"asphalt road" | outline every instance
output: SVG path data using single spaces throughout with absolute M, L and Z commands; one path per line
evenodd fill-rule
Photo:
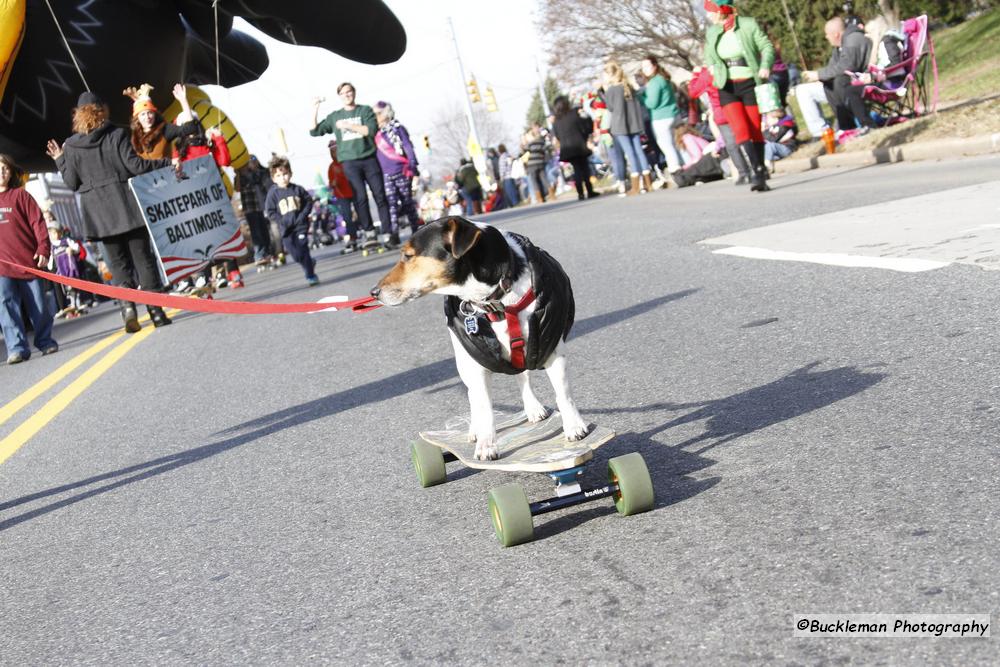
M 574 395 L 585 417 L 620 432 L 588 468 L 587 480 L 600 482 L 609 456 L 641 451 L 655 480 L 656 508 L 624 519 L 607 500 L 537 518 L 535 542 L 506 550 L 498 545 L 485 509 L 488 488 L 516 480 L 535 498 L 548 494 L 550 482 L 540 474 L 476 473 L 452 465 L 448 484 L 424 490 L 417 485 L 407 449 L 418 430 L 437 427 L 468 409 L 446 336 L 439 297 L 361 315 L 225 316 L 184 314 L 136 345 L 64 405 L 45 404 L 102 357 L 96 356 L 0 425 L 0 439 L 39 415 L 52 417 L 0 466 L 1 664 L 852 664 L 996 664 L 996 639 L 793 638 L 793 615 L 807 613 L 995 613 L 998 607 L 1000 452 L 996 437 L 1000 404 L 997 274 L 960 261 L 919 273 L 727 256 L 700 241 L 857 208 L 1000 180 L 1000 157 L 814 172 L 775 178 L 775 192 L 759 196 L 723 183 L 626 199 L 610 197 L 496 214 L 488 221 L 526 234 L 564 263 L 576 289 L 577 319 L 569 349 Z M 395 258 L 342 257 L 329 250 L 319 255 L 320 288 L 308 289 L 297 266 L 248 277 L 248 287 L 226 298 L 299 302 L 334 294 L 363 296 Z M 109 309 L 56 327 L 61 353 L 0 370 L 1 407 L 119 328 L 117 314 Z M 999 220 L 981 219 L 958 197 L 951 212 L 957 232 Z M 496 378 L 498 406 L 517 409 L 517 391 L 511 378 Z M 552 390 L 541 373 L 534 385 L 551 406 Z

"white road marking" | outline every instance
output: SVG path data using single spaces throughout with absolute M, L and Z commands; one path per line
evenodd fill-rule
M 906 258 L 877 257 L 831 253 L 808 253 L 770 250 L 762 248 L 744 247 L 736 246 L 713 251 L 714 254 L 720 254 L 767 260 L 807 262 L 846 267 L 876 268 L 904 272 L 919 272 L 932 270 L 948 266 L 948 262 Z
M 810 262 L 846 267 L 867 267 L 905 272 L 926 271 L 954 264 L 966 264 L 986 270 L 1000 270 L 1000 226 L 997 222 L 996 209 L 1000 196 L 1000 182 L 991 182 L 909 197 L 888 202 L 845 209 L 806 218 L 768 225 L 703 240 L 703 244 L 725 247 L 720 253 L 759 259 Z

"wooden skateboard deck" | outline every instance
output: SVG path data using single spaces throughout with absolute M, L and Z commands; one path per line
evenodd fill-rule
M 509 414 L 498 413 L 495 418 L 499 459 L 492 461 L 480 461 L 475 458 L 475 443 L 468 440 L 468 429 L 455 429 L 419 432 L 420 439 L 449 452 L 470 468 L 509 471 L 548 472 L 564 470 L 582 465 L 593 457 L 593 451 L 614 437 L 615 432 L 609 428 L 595 427 L 582 440 L 570 442 L 564 438 L 561 414 L 556 411 L 543 421 L 533 424 L 529 423 L 524 412 Z

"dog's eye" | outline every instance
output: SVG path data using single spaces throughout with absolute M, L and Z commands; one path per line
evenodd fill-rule
M 412 254 L 401 253 L 401 259 L 404 263 L 405 262 L 409 261 L 416 255 Z

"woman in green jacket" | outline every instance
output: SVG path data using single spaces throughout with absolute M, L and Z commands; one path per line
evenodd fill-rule
M 751 191 L 767 191 L 764 151 L 764 139 L 761 129 L 761 119 L 755 95 L 755 87 L 767 81 L 775 58 L 774 49 L 766 34 L 751 17 L 737 17 L 731 0 L 705 0 L 705 8 L 711 24 L 706 33 L 705 62 L 711 70 L 725 116 L 736 138 L 736 142 L 746 155 L 752 171 Z
M 649 55 L 641 62 L 641 70 L 648 80 L 642 92 L 642 102 L 650 112 L 652 129 L 658 146 L 666 158 L 670 174 L 682 168 L 680 157 L 674 142 L 673 129 L 679 117 L 679 110 L 669 74 L 660 66 L 655 56 Z

